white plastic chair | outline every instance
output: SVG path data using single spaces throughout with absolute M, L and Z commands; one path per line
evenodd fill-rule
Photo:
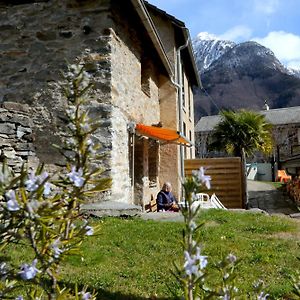
M 202 208 L 210 208 L 210 198 L 208 194 L 204 193 L 198 193 L 195 195 L 196 201 L 195 199 L 192 205 L 192 209 L 196 209 L 195 210 L 200 206 Z

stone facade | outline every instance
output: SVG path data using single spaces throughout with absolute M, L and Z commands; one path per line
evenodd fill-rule
M 62 163 L 60 155 L 51 145 L 60 143 L 61 130 L 64 126 L 64 110 L 65 104 L 60 88 L 62 81 L 61 71 L 66 71 L 66 61 L 70 63 L 82 62 L 92 78 L 93 88 L 89 95 L 88 109 L 91 117 L 101 125 L 93 138 L 102 145 L 101 151 L 107 153 L 106 159 L 103 163 L 113 181 L 110 193 L 105 195 L 105 200 L 110 200 L 127 203 L 144 204 L 157 194 L 163 181 L 167 180 L 173 183 L 177 196 L 180 192 L 179 159 L 179 147 L 175 145 L 160 146 L 156 141 L 142 137 L 134 136 L 128 129 L 128 124 L 132 122 L 150 125 L 162 122 L 165 127 L 178 129 L 178 114 L 177 91 L 148 32 L 134 7 L 133 3 L 140 1 L 98 0 L 77 1 L 73 0 L 34 1 L 14 1 L 12 5 L 8 0 L 0 3 L 0 69 L 2 76 L 0 82 L 0 148 L 1 158 L 7 158 L 14 171 L 18 171 L 22 162 L 44 162 L 49 169 L 54 169 Z M 171 64 L 175 64 L 175 54 L 176 45 L 174 28 L 169 24 L 169 35 L 175 37 L 164 41 L 167 46 Z M 185 75 L 185 89 L 190 92 L 189 76 Z M 186 136 L 193 131 L 193 126 L 189 124 Z M 188 120 L 193 124 L 193 118 L 190 110 Z M 26 107 L 24 111 L 9 107 Z

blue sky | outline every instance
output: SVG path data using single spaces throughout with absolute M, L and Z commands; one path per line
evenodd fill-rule
M 200 32 L 206 32 L 222 39 L 228 39 L 237 42 L 241 42 L 250 40 L 254 40 L 271 49 L 279 60 L 287 66 L 300 69 L 300 0 L 147 0 L 152 4 L 166 11 L 177 18 L 185 22 L 190 31 L 191 36 L 194 37 Z

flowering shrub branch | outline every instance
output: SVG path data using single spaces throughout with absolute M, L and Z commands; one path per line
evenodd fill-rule
M 179 282 L 183 292 L 184 299 L 188 300 L 203 299 L 222 299 L 226 300 L 233 299 L 245 299 L 245 296 L 235 287 L 234 282 L 237 275 L 235 268 L 238 262 L 236 256 L 231 253 L 212 267 L 219 272 L 221 278 L 217 285 L 213 284 L 209 284 L 209 280 L 212 274 L 212 269 L 208 270 L 207 267 L 209 264 L 209 257 L 202 253 L 201 239 L 199 234 L 204 223 L 197 225 L 198 214 L 201 208 L 197 201 L 197 194 L 201 192 L 204 188 L 210 189 L 211 185 L 211 177 L 205 174 L 205 170 L 202 166 L 198 171 L 193 171 L 192 176 L 187 178 L 183 184 L 185 195 L 184 204 L 179 207 L 184 218 L 184 222 L 183 239 L 182 243 L 183 247 L 183 267 L 175 262 L 175 271 L 173 273 Z M 262 291 L 263 285 L 260 280 L 253 288 L 251 295 L 246 295 L 247 299 L 264 300 L 269 296 Z
M 80 204 L 92 194 L 106 190 L 110 186 L 111 180 L 101 176 L 103 170 L 92 167 L 91 160 L 101 158 L 97 153 L 98 146 L 93 144 L 92 135 L 97 127 L 89 117 L 85 107 L 85 96 L 91 86 L 89 76 L 81 66 L 71 65 L 66 76 L 67 82 L 64 88 L 67 104 L 67 111 L 68 125 L 64 145 L 59 148 L 66 159 L 66 170 L 50 176 L 41 164 L 36 170 L 27 170 L 24 165 L 19 176 L 14 176 L 4 163 L 1 167 L 0 176 L 0 249 L 4 250 L 14 243 L 23 245 L 32 250 L 33 259 L 21 264 L 5 261 L 0 256 L 0 299 L 14 299 L 12 295 L 20 291 L 20 285 L 25 285 L 26 294 L 20 295 L 16 299 L 95 299 L 95 295 L 90 293 L 85 290 L 72 292 L 64 288 L 59 288 L 59 267 L 67 256 L 80 253 L 80 245 L 85 237 L 93 235 L 94 229 L 86 222 L 78 222 L 80 211 Z

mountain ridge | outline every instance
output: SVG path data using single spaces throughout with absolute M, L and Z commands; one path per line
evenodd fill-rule
M 266 100 L 270 108 L 279 108 L 300 105 L 300 79 L 297 75 L 297 71 L 287 69 L 275 56 L 271 50 L 253 41 L 248 41 L 241 43 L 236 43 L 229 41 L 221 40 L 206 33 L 200 34 L 193 40 L 194 52 L 197 65 L 204 89 L 207 93 L 203 93 L 200 89 L 196 91 L 195 100 L 195 122 L 203 115 L 208 115 L 217 114 L 220 109 L 237 109 L 246 108 L 256 110 L 262 110 Z

